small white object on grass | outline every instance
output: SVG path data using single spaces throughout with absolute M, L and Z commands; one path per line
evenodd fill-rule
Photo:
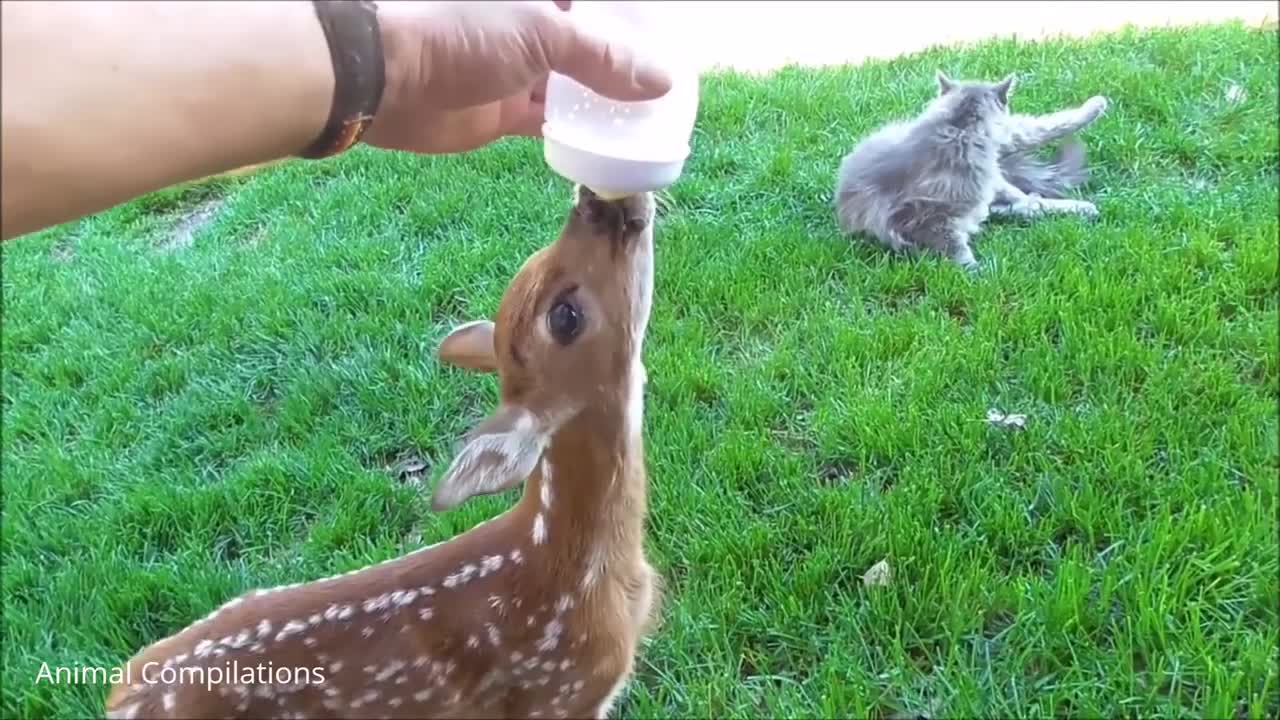
M 1021 429 L 1025 427 L 1027 420 L 1026 416 L 1022 414 L 1006 414 L 996 409 L 992 409 L 987 412 L 986 421 L 991 424 L 1003 427 Z
M 865 587 L 886 586 L 890 584 L 892 580 L 892 570 L 887 560 L 881 560 L 875 564 L 864 573 L 863 578 L 863 582 Z

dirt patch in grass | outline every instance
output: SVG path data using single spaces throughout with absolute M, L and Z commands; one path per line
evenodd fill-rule
M 158 248 L 165 251 L 172 251 L 181 250 L 189 247 L 193 244 L 195 235 L 210 224 L 223 204 L 223 198 L 214 198 L 205 200 L 194 206 L 177 214 L 177 220 L 173 227 L 158 241 Z

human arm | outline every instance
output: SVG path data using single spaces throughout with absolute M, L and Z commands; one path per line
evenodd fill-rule
M 3 2 L 2 148 L 3 239 L 102 210 L 134 197 L 171 185 L 300 152 L 320 133 L 328 117 L 335 82 L 328 45 L 311 3 L 283 1 L 247 2 Z
M 101 210 L 163 187 L 297 154 L 314 140 L 326 123 L 335 85 L 327 41 L 310 2 L 15 2 L 3 1 L 3 136 L 2 219 L 4 239 Z M 507 135 L 537 135 L 541 119 L 541 92 L 548 71 L 564 72 L 607 95 L 624 100 L 652 99 L 668 91 L 671 79 L 615 42 L 586 34 L 550 2 L 386 2 L 378 10 L 387 75 L 381 105 L 363 140 L 378 147 L 432 153 L 464 151 Z

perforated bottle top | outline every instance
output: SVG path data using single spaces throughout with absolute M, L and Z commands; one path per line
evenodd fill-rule
M 575 2 L 572 8 L 576 20 L 598 32 L 617 37 L 663 63 L 673 75 L 673 88 L 663 97 L 648 102 L 621 102 L 604 97 L 566 76 L 553 73 L 548 80 L 544 129 L 546 162 L 560 174 L 600 192 L 618 194 L 660 189 L 677 179 L 690 152 L 690 141 L 698 107 L 698 74 L 681 46 L 681 33 L 674 32 L 670 24 L 677 3 L 627 2 Z

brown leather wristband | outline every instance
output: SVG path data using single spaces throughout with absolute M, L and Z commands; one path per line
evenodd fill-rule
M 329 45 L 335 76 L 334 96 L 327 124 L 317 138 L 298 155 L 303 158 L 316 159 L 337 155 L 353 146 L 372 122 L 381 100 L 385 84 L 385 61 L 375 3 L 368 0 L 313 0 L 313 4 Z

